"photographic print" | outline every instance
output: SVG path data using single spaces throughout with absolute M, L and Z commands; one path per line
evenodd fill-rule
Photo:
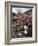
M 33 43 L 37 42 L 37 23 L 36 25 L 37 21 L 37 4 L 33 3 L 32 5 L 32 3 L 28 3 L 18 2 L 5 2 L 5 43 L 8 44 L 13 44 L 26 43 Z
M 28 8 L 24 7 L 26 8 L 18 7 L 12 7 L 12 10 L 11 21 L 12 24 L 11 25 L 12 29 L 11 27 L 12 31 L 11 29 L 11 34 L 13 38 L 21 38 L 28 37 L 32 37 L 32 8 L 28 7 L 30 8 L 26 7 Z

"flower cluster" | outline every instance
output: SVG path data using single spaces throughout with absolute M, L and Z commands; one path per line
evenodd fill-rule
M 18 24 L 22 25 L 20 24 L 25 25 L 27 24 L 28 25 L 32 25 L 32 17 L 28 17 L 24 18 L 20 18 L 19 20 L 19 17 L 16 21 L 17 24 L 20 25 Z

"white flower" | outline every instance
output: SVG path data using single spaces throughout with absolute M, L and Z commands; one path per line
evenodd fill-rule
M 20 36 L 23 34 L 19 33 L 17 34 Z
M 24 29 L 28 29 L 28 26 L 24 25 Z
M 28 33 L 26 29 L 24 32 L 24 34 L 27 34 Z

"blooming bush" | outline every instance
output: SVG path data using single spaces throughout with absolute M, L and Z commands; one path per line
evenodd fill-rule
M 16 20 L 16 24 L 25 25 L 23 24 L 32 25 L 32 17 L 27 17 L 25 18 L 21 18 Z
M 21 34 L 26 35 L 27 34 L 27 37 L 33 34 L 31 34 L 32 32 L 29 31 L 32 31 L 32 17 L 26 17 L 26 18 L 19 18 L 16 20 L 16 30 L 18 34 L 21 33 Z M 21 33 L 22 30 L 23 32 Z M 26 32 L 27 31 L 27 33 Z M 18 33 L 18 32 L 20 32 Z M 25 32 L 25 33 L 24 33 Z M 29 34 L 29 35 L 28 34 Z M 18 36 L 19 36 L 19 35 Z M 22 36 L 22 35 L 21 35 Z

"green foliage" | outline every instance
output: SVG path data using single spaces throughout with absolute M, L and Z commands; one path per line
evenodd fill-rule
M 24 25 L 16 25 L 16 29 L 19 30 L 20 30 L 24 29 Z

